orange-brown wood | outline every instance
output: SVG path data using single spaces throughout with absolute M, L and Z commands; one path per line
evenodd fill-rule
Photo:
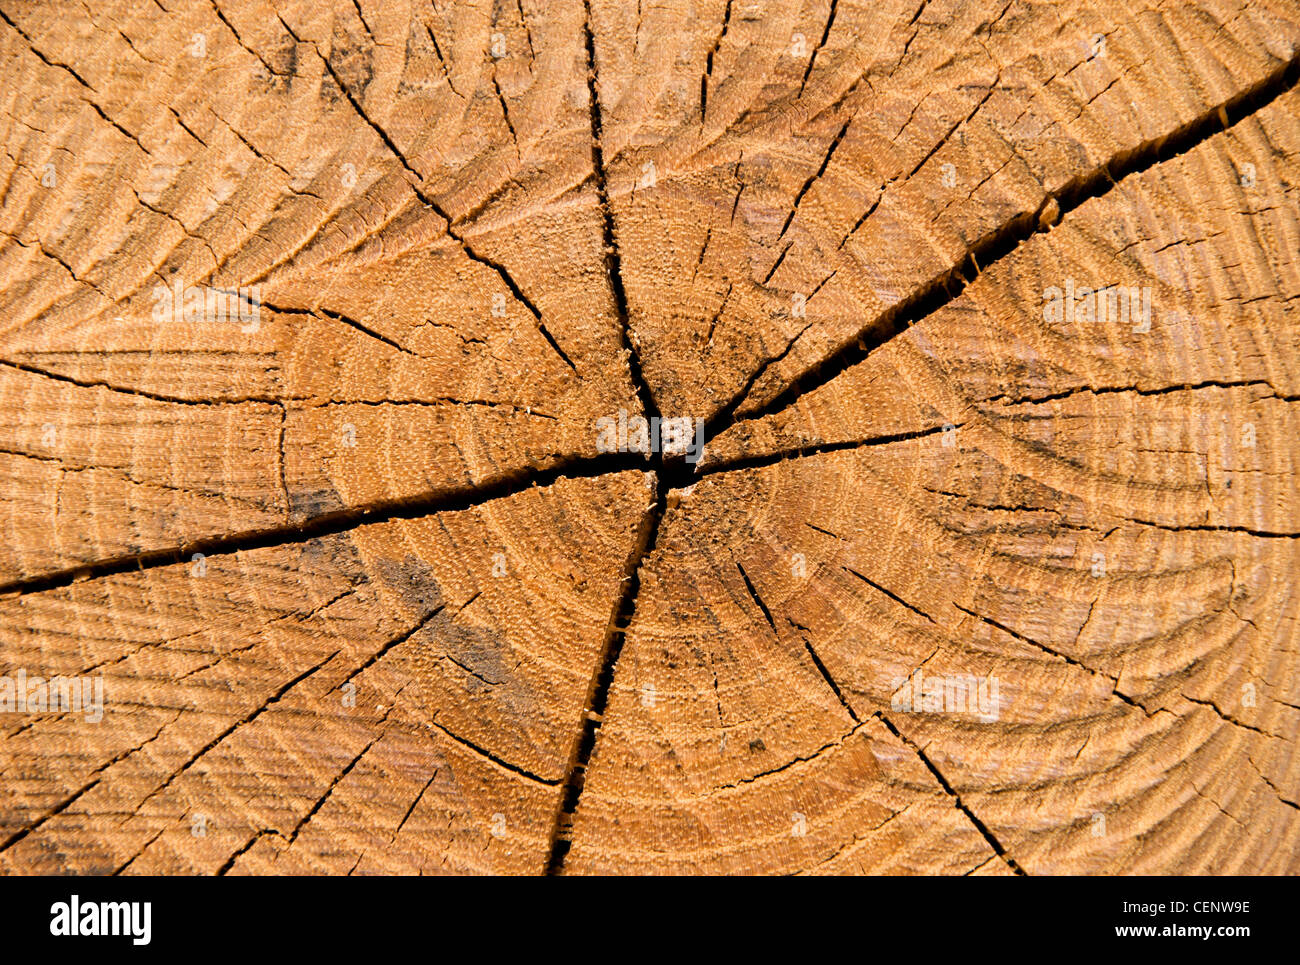
M 11 874 L 754 873 L 1294 873 L 1300 870 L 1297 432 L 1300 428 L 1300 13 L 1294 0 L 1029 4 L 1020 0 L 708 0 L 464 2 L 0 3 L 0 715 L 0 871 Z M 659 424 L 693 427 L 665 448 Z

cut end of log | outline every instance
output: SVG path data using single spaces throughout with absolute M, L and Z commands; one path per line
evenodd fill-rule
M 1290 0 L 1046 4 L 658 3 L 573 0 L 400 8 L 368 0 L 280 9 L 243 1 L 176 6 L 40 4 L 0 13 L 9 95 L 0 130 L 0 734 L 0 872 L 12 874 L 1292 874 L 1300 872 L 1300 614 L 1291 576 L 1300 564 L 1300 12 Z

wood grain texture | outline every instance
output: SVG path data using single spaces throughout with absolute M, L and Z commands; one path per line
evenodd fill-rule
M 0 673 L 0 871 L 11 874 L 836 873 L 911 874 L 1290 874 L 1300 872 L 1300 614 L 1291 579 L 1300 564 L 1300 7 L 1292 0 L 1032 3 L 1027 0 L 611 0 L 42 3 L 0 0 Z M 698 419 L 700 456 L 610 449 L 601 425 L 640 417 Z M 4 697 L 57 676 L 102 682 L 103 715 Z

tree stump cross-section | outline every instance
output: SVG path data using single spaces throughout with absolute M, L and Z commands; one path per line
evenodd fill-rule
M 1300 872 L 1300 602 L 1292 590 L 1300 546 L 1300 5 L 1293 0 L 1033 4 L 1022 0 L 636 0 L 0 2 L 0 520 L 0 872 L 29 874 L 806 873 L 1047 874 Z

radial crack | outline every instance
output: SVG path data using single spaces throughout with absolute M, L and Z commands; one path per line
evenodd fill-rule
M 606 272 L 619 320 L 622 343 L 627 354 L 631 379 L 646 417 L 651 418 L 661 415 L 650 386 L 644 378 L 639 351 L 631 330 L 629 305 L 622 275 L 621 255 L 608 190 L 603 148 L 603 109 L 600 101 L 594 33 L 592 28 L 590 0 L 584 0 L 585 18 L 584 25 L 589 101 L 589 119 L 591 135 L 591 152 L 594 182 L 603 217 L 603 241 Z
M 281 23 L 295 42 L 312 47 L 323 63 L 332 80 L 337 85 L 356 113 L 374 132 L 411 177 L 415 179 L 411 187 L 417 198 L 444 221 L 447 234 L 456 242 L 470 259 L 493 270 L 516 298 L 539 322 L 542 317 L 541 312 L 522 290 L 504 265 L 477 251 L 455 227 L 454 219 L 423 187 L 424 178 L 398 147 L 386 130 L 373 119 L 338 75 L 329 58 L 322 53 L 314 42 L 302 40 L 283 18 L 279 17 Z
M 905 735 L 881 712 L 877 711 L 872 716 L 878 718 L 890 732 L 912 750 L 935 778 L 947 795 L 953 799 L 955 805 L 975 827 L 994 851 L 1012 870 L 1016 875 L 1026 875 L 1026 873 L 987 827 L 962 800 L 960 796 L 934 764 L 922 748 L 910 738 Z
M 300 523 L 226 535 L 200 538 L 167 548 L 79 564 L 39 576 L 13 580 L 0 585 L 0 594 L 41 592 L 92 579 L 155 568 L 185 562 L 192 553 L 201 552 L 210 558 L 250 550 L 300 544 L 318 538 L 342 534 L 363 525 L 469 509 L 494 500 L 510 497 L 534 487 L 546 487 L 564 479 L 595 478 L 621 471 L 645 468 L 638 454 L 614 454 L 565 460 L 545 471 L 527 469 L 505 473 L 488 481 L 435 494 L 373 502 L 362 506 L 317 516 Z
M 1237 123 L 1257 112 L 1296 86 L 1300 76 L 1300 55 L 1294 56 L 1252 87 L 1237 94 L 1166 135 L 1155 137 L 1072 179 L 1058 191 L 1048 195 L 1034 212 L 1023 212 L 977 241 L 957 263 L 878 315 L 837 350 L 804 370 L 788 387 L 763 404 L 731 421 L 748 421 L 786 409 L 801 396 L 824 385 L 921 320 L 943 309 L 959 297 L 979 272 L 1011 255 L 1034 235 L 1048 230 L 1051 222 L 1070 213 L 1089 200 L 1105 195 L 1126 179 L 1191 150 L 1227 128 L 1224 117 Z M 1042 217 L 1053 205 L 1058 215 L 1053 220 Z
M 589 686 L 581 724 L 581 732 L 574 744 L 555 818 L 546 868 L 546 875 L 561 875 L 572 841 L 573 821 L 585 783 L 585 777 L 608 703 L 616 665 L 625 642 L 626 632 L 635 612 L 640 586 L 640 573 L 643 562 L 653 552 L 666 510 L 667 488 L 660 485 L 656 477 L 654 501 L 643 517 L 635 546 L 628 559 L 623 575 L 623 591 L 616 603 L 595 672 Z

